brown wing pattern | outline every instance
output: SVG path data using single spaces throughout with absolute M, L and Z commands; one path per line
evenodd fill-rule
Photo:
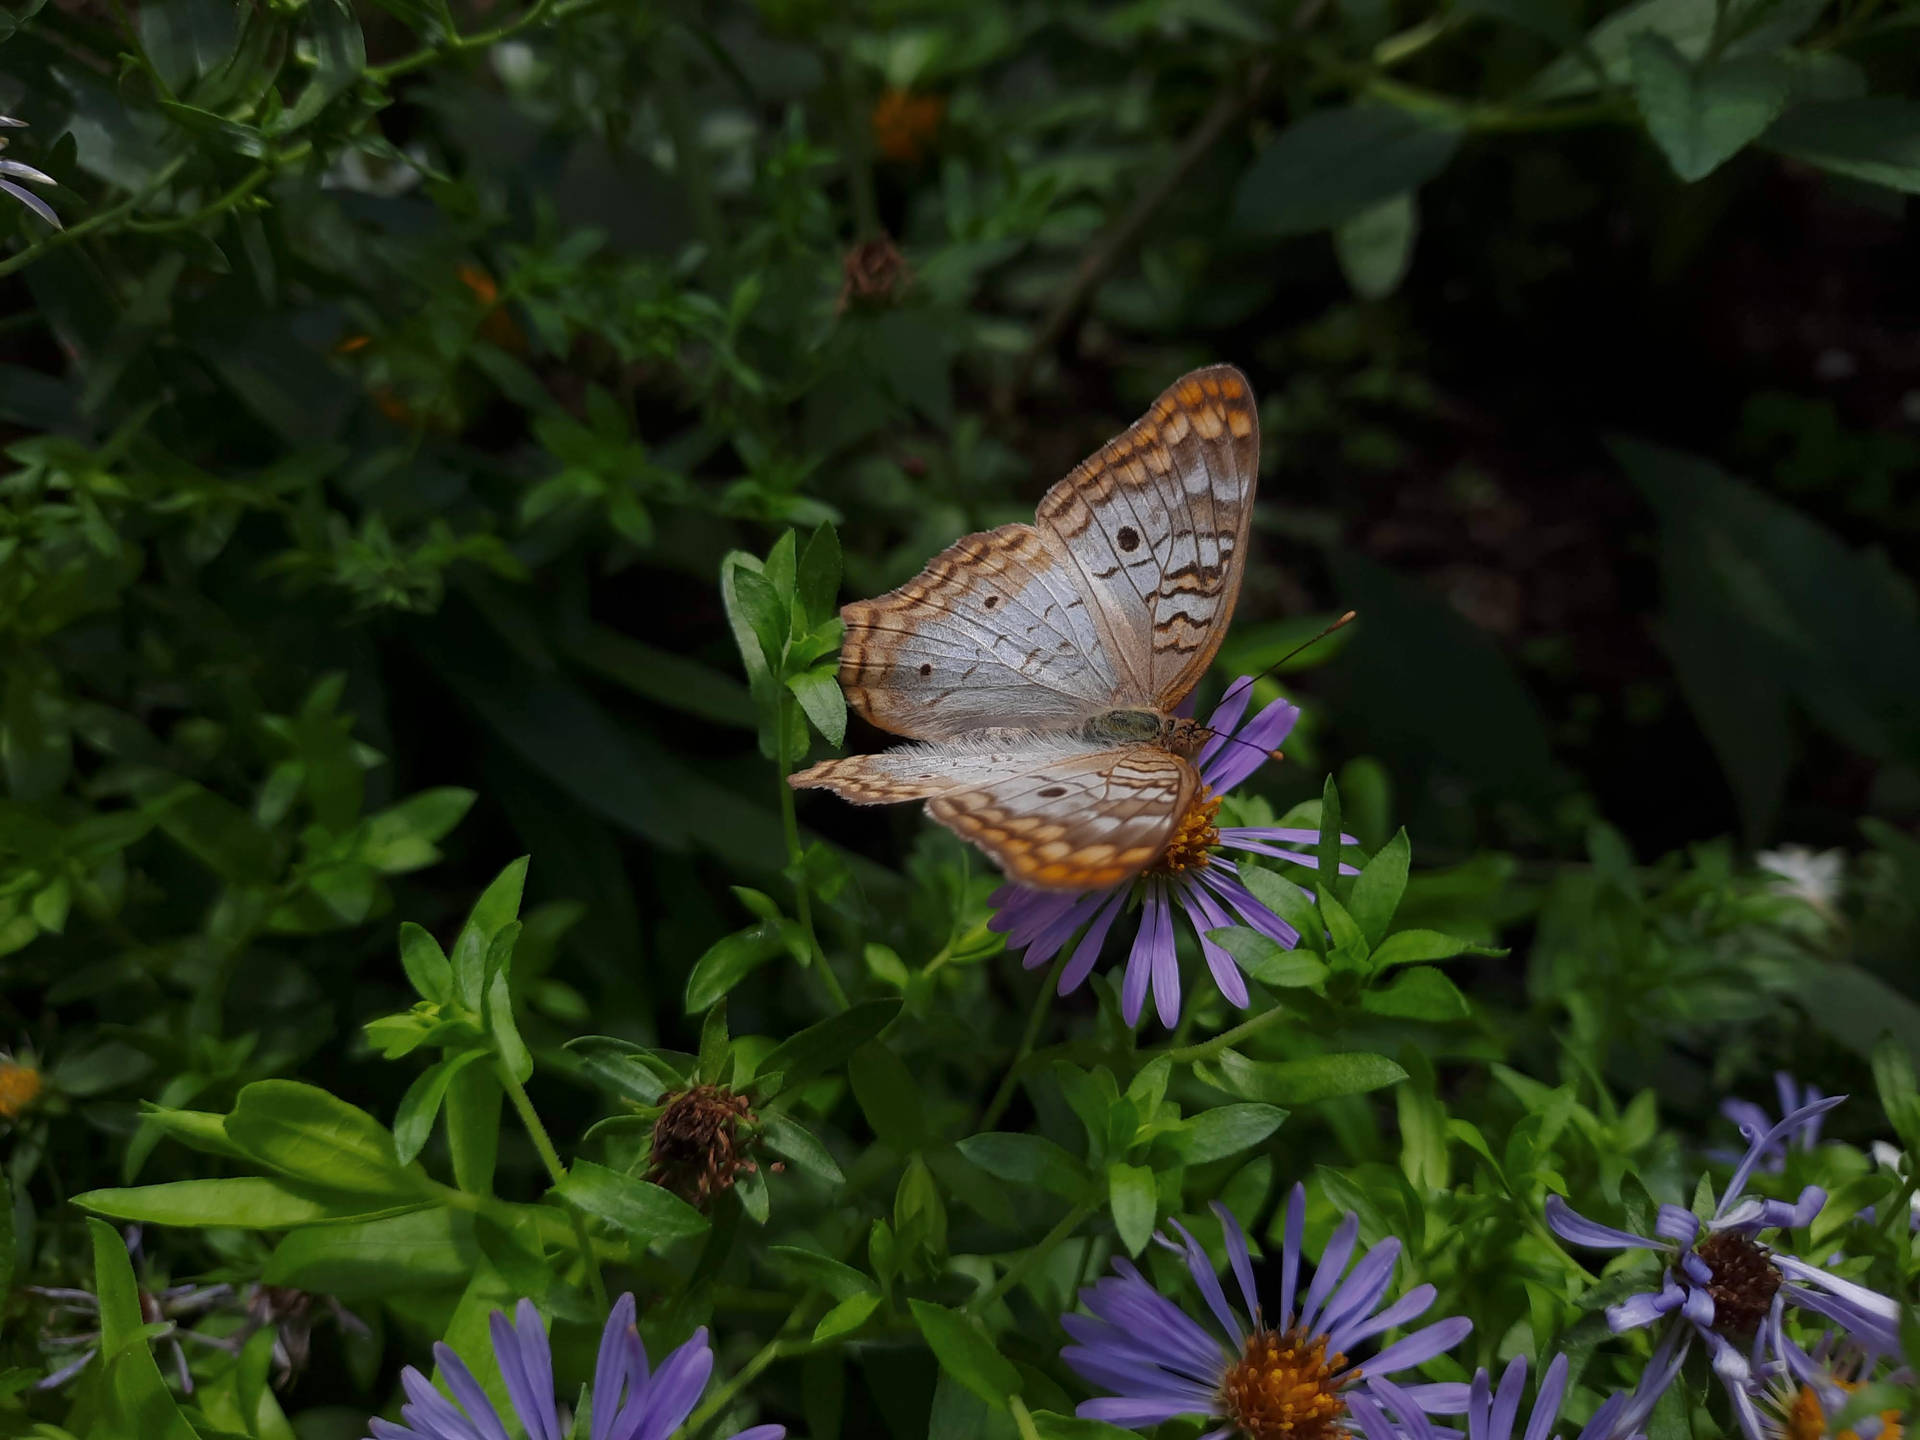
M 987 852 L 1014 881 L 1037 888 L 1078 892 L 1118 884 L 1139 873 L 1162 853 L 1198 789 L 1197 771 L 1183 758 L 1144 744 L 1091 751 L 1064 737 L 1017 733 L 994 741 L 904 746 L 878 754 L 825 762 L 791 778 L 796 788 L 828 788 L 854 802 L 869 804 L 926 799 L 928 814 Z
M 1141 419 L 1068 474 L 1039 503 L 1035 528 L 1070 559 L 1093 606 L 1103 641 L 1127 691 L 1143 693 L 1159 710 L 1170 711 L 1193 689 L 1213 659 L 1228 627 L 1242 576 L 1258 466 L 1258 417 L 1251 388 L 1237 368 L 1221 365 L 1193 371 L 1170 386 Z

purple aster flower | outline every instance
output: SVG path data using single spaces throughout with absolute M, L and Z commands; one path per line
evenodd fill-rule
M 63 228 L 56 213 L 46 202 L 8 177 L 44 185 L 58 185 L 55 178 L 23 162 L 6 159 L 0 155 L 0 191 L 11 196 L 55 229 Z M 27 122 L 0 114 L 0 128 L 24 128 Z M 6 138 L 0 135 L 0 152 L 6 148 Z
M 1506 1366 L 1496 1391 L 1486 1368 L 1479 1369 L 1471 1385 L 1466 1404 L 1467 1440 L 1512 1440 L 1529 1365 L 1525 1357 L 1516 1357 Z M 1420 1406 L 1391 1381 L 1379 1380 L 1370 1394 L 1354 1394 L 1350 1404 L 1366 1440 L 1437 1440 L 1442 1432 L 1429 1423 Z M 1556 1425 L 1567 1382 L 1569 1362 L 1564 1354 L 1555 1357 L 1543 1374 L 1522 1440 L 1548 1440 Z M 1578 1440 L 1611 1440 L 1622 1433 L 1618 1422 L 1630 1399 L 1626 1394 L 1616 1394 L 1605 1401 L 1579 1433 Z
M 1757 1168 L 1768 1173 L 1779 1173 L 1785 1169 L 1789 1147 L 1810 1150 L 1818 1143 L 1824 1112 L 1817 1112 L 1796 1131 L 1783 1136 L 1759 1156 Z M 1778 1071 L 1774 1076 L 1781 1114 L 1788 1114 L 1801 1110 L 1825 1098 L 1823 1092 L 1815 1085 L 1802 1086 L 1788 1071 Z M 1743 1135 L 1770 1129 L 1774 1123 L 1765 1108 L 1757 1103 L 1737 1098 L 1729 1098 L 1720 1103 L 1720 1113 L 1738 1127 Z M 1707 1151 L 1711 1159 L 1737 1165 L 1743 1152 L 1721 1149 Z
M 1632 1296 L 1605 1311 L 1613 1333 L 1663 1322 L 1678 1332 L 1667 1378 L 1683 1363 L 1686 1347 L 1696 1335 L 1708 1348 L 1714 1370 L 1740 1407 L 1754 1372 L 1754 1362 L 1735 1342 L 1751 1335 L 1758 1346 L 1761 1326 L 1776 1303 L 1789 1303 L 1825 1316 L 1874 1351 L 1898 1350 L 1898 1308 L 1893 1300 L 1758 1242 L 1761 1231 L 1809 1225 L 1825 1204 L 1826 1194 L 1819 1186 L 1807 1186 L 1795 1202 L 1745 1197 L 1743 1191 L 1763 1155 L 1845 1098 L 1838 1095 L 1796 1108 L 1766 1130 L 1743 1127 L 1750 1144 L 1708 1221 L 1677 1205 L 1661 1204 L 1652 1237 L 1639 1236 L 1581 1217 L 1553 1194 L 1546 1201 L 1546 1220 L 1562 1240 L 1597 1249 L 1651 1248 L 1670 1257 L 1658 1290 Z M 1659 1397 L 1657 1389 L 1644 1397 L 1647 1408 Z
M 1157 1234 L 1158 1243 L 1182 1255 L 1218 1326 L 1210 1330 L 1158 1293 L 1134 1265 L 1117 1257 L 1112 1275 L 1079 1292 L 1088 1315 L 1063 1315 L 1062 1325 L 1075 1342 L 1061 1356 L 1084 1379 L 1113 1393 L 1079 1404 L 1077 1415 L 1139 1430 L 1183 1414 L 1224 1422 L 1207 1433 L 1206 1440 L 1239 1435 L 1251 1440 L 1331 1440 L 1354 1431 L 1352 1401 L 1383 1379 L 1425 1363 L 1459 1343 L 1473 1328 L 1467 1318 L 1445 1318 L 1389 1344 L 1358 1364 L 1349 1357 L 1355 1348 L 1422 1315 L 1434 1301 L 1435 1287 L 1423 1284 L 1383 1309 L 1401 1245 L 1393 1238 L 1367 1249 L 1351 1269 L 1359 1218 L 1349 1211 L 1321 1256 L 1303 1295 L 1299 1295 L 1305 1189 L 1293 1187 L 1284 1222 L 1280 1303 L 1274 1317 L 1267 1316 L 1255 1291 L 1248 1242 L 1239 1224 L 1222 1205 L 1214 1204 L 1248 1323 L 1231 1307 L 1205 1251 L 1177 1222 L 1178 1243 Z M 1449 1413 L 1466 1407 L 1466 1385 L 1417 1383 L 1398 1392 L 1413 1408 Z
M 1282 699 L 1241 723 L 1251 697 L 1252 677 L 1241 677 L 1206 722 L 1211 736 L 1194 758 L 1203 784 L 1162 855 L 1140 876 L 1108 889 L 1074 893 L 1035 890 L 1008 883 L 991 897 L 997 911 L 988 928 L 1005 933 L 1009 950 L 1022 951 L 1028 970 L 1048 964 L 1077 933 L 1081 936 L 1058 979 L 1058 994 L 1068 994 L 1085 982 L 1117 920 L 1137 897 L 1140 919 L 1124 972 L 1121 1007 L 1128 1024 L 1137 1023 L 1150 987 L 1161 1023 L 1171 1029 L 1179 1019 L 1181 987 L 1175 944 L 1174 915 L 1179 910 L 1197 934 L 1210 972 L 1221 993 L 1238 1008 L 1248 1007 L 1249 996 L 1241 970 L 1230 953 L 1207 937 L 1210 930 L 1247 926 L 1290 949 L 1298 943 L 1299 933 L 1257 899 L 1241 881 L 1237 864 L 1220 853 L 1230 849 L 1316 867 L 1316 856 L 1298 847 L 1314 845 L 1318 831 L 1264 826 L 1217 826 L 1221 797 L 1257 771 L 1291 730 L 1300 710 Z
M 704 1326 L 652 1371 L 635 1324 L 636 1304 L 630 1292 L 615 1302 L 604 1328 L 589 1396 L 593 1415 L 587 1440 L 666 1440 L 690 1415 L 711 1374 L 713 1357 Z M 401 1408 L 403 1425 L 376 1418 L 370 1421 L 372 1440 L 508 1440 L 508 1431 L 472 1372 L 447 1345 L 438 1342 L 433 1353 L 457 1405 L 442 1395 L 416 1367 L 407 1367 L 400 1377 L 409 1402 Z M 561 1440 L 565 1433 L 556 1402 L 548 1337 L 536 1307 L 525 1298 L 518 1303 L 514 1323 L 498 1310 L 490 1317 L 493 1348 L 512 1409 L 529 1440 Z M 731 1440 L 783 1440 L 785 1427 L 765 1424 L 739 1433 Z

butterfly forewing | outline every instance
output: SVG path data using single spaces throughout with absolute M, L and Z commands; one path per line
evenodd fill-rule
M 839 676 L 850 705 L 883 729 L 918 738 L 941 739 L 996 725 L 1063 729 L 1112 704 L 1122 686 L 1073 565 L 1030 525 L 1017 524 L 965 537 L 934 558 L 918 577 L 884 596 L 842 607 L 845 630 Z M 1148 703 L 1143 693 L 1131 703 Z
M 1199 786 L 1197 773 L 1187 760 L 1147 744 L 1093 750 L 1070 737 L 1008 731 L 992 738 L 896 748 L 879 754 L 825 762 L 793 777 L 795 786 L 829 788 L 855 803 L 887 803 L 924 798 L 930 815 L 989 853 L 1015 881 L 1037 888 L 1076 891 L 1112 886 L 1139 872 L 1164 849 Z
M 1127 684 L 1158 709 L 1170 711 L 1189 694 L 1205 672 L 1225 635 L 1239 590 L 1258 468 L 1258 417 L 1250 387 L 1237 368 L 1222 365 L 1191 372 L 1169 387 L 1142 418 L 1054 486 L 1038 507 L 1036 528 L 1070 557 L 1102 629 L 1102 639 Z

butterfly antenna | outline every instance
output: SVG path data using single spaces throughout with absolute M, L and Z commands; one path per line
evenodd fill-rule
M 1223 704 L 1238 691 L 1271 674 L 1314 645 L 1357 619 L 1357 611 L 1349 610 L 1313 636 L 1295 647 L 1256 675 L 1244 677 L 1237 681 L 1224 692 L 1219 703 Z

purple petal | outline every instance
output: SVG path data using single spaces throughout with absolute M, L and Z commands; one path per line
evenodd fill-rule
M 1741 1194 L 1745 1185 L 1760 1157 L 1769 1147 L 1797 1131 L 1808 1122 L 1840 1104 L 1846 1096 L 1834 1096 L 1795 1109 L 1771 1128 L 1757 1135 L 1743 1128 L 1750 1141 L 1748 1152 L 1731 1177 L 1716 1209 L 1716 1216 L 1728 1209 Z
M 1129 954 L 1122 987 L 1122 1014 L 1129 1026 L 1136 1025 L 1139 1020 L 1153 966 L 1153 953 L 1159 934 L 1161 917 L 1166 914 L 1168 905 L 1161 883 L 1155 879 L 1147 884 L 1138 930 Z
M 1365 1365 L 1366 1373 L 1375 1377 L 1392 1374 L 1399 1370 L 1416 1367 L 1444 1353 L 1462 1341 L 1473 1329 L 1473 1322 L 1465 1317 L 1449 1317 L 1406 1336 L 1381 1350 Z
M 1191 882 L 1180 886 L 1176 892 L 1198 936 L 1203 956 L 1217 987 L 1225 998 L 1237 1008 L 1246 1009 L 1249 1003 L 1249 994 L 1238 966 L 1231 954 L 1208 936 L 1208 931 L 1217 928 L 1232 928 L 1234 921 L 1199 882 Z
M 1215 1414 L 1214 1410 L 1192 1411 L 1165 1401 L 1138 1400 L 1121 1397 L 1105 1397 L 1081 1402 L 1074 1411 L 1077 1417 L 1099 1420 L 1126 1428 L 1140 1429 L 1152 1426 L 1186 1413 Z
M 1235 1350 L 1243 1349 L 1245 1342 L 1245 1333 L 1228 1303 L 1206 1252 L 1178 1220 L 1168 1222 L 1181 1238 L 1187 1267 L 1208 1306 L 1223 1330 L 1231 1339 Z
M 0 178 L 0 192 L 4 192 L 12 196 L 56 230 L 64 228 L 56 212 L 40 197 L 23 187 Z
M 1650 1239 L 1592 1221 L 1572 1210 L 1558 1194 L 1548 1194 L 1543 1210 L 1547 1223 L 1556 1235 L 1570 1243 L 1592 1248 L 1611 1249 L 1644 1248 L 1660 1249 L 1665 1247 Z
M 1709 1228 L 1713 1230 L 1739 1230 L 1751 1234 L 1763 1229 L 1782 1228 L 1799 1228 L 1810 1224 L 1824 1206 L 1827 1198 L 1827 1192 L 1819 1186 L 1811 1185 L 1804 1188 L 1796 1203 L 1773 1199 L 1748 1198 L 1739 1202 L 1712 1223 Z
M 1251 700 L 1252 682 L 1250 677 L 1243 677 L 1224 693 L 1221 701 L 1207 720 L 1207 729 L 1214 732 L 1197 754 L 1193 762 L 1200 771 L 1203 782 L 1211 784 L 1208 765 L 1212 758 L 1230 744 L 1229 740 Z
M 1171 902 L 1163 902 L 1159 912 L 1152 957 L 1152 987 L 1158 1016 L 1164 1028 L 1173 1029 L 1179 1021 L 1181 988 L 1173 923 L 1173 908 Z
M 1627 1427 L 1620 1423 L 1620 1418 L 1630 1402 L 1630 1397 L 1623 1393 L 1614 1393 L 1602 1404 L 1579 1433 L 1578 1440 L 1613 1440 L 1613 1437 L 1628 1433 Z
M 1337 1322 L 1330 1317 L 1322 1322 L 1323 1330 L 1330 1335 L 1328 1349 L 1349 1354 L 1359 1342 L 1415 1320 L 1430 1307 L 1437 1293 L 1431 1283 L 1417 1286 L 1385 1309 L 1370 1315 L 1364 1312 L 1344 1321 Z
M 1280 1313 L 1282 1325 L 1291 1325 L 1293 1321 L 1293 1308 L 1303 1243 L 1304 1207 L 1304 1186 L 1297 1182 L 1290 1192 L 1285 1218 L 1284 1231 L 1281 1304 Z
M 662 1440 L 678 1428 L 692 1411 L 706 1385 L 714 1363 L 706 1328 L 701 1327 L 664 1360 L 636 1401 L 628 1406 L 631 1421 L 623 1414 L 621 1427 L 616 1429 L 614 1440 Z
M 1124 907 L 1129 887 L 1122 886 L 1113 890 L 1086 931 L 1059 977 L 1056 993 L 1063 996 L 1078 988 L 1085 980 L 1099 957 L 1110 929 Z
M 1294 948 L 1299 942 L 1298 932 L 1254 897 L 1237 877 L 1237 868 L 1232 862 L 1216 858 L 1214 862 L 1198 873 L 1200 880 L 1230 906 L 1241 922 L 1272 939 L 1285 948 Z
M 1533 1409 L 1523 1440 L 1546 1440 L 1553 1430 L 1565 1393 L 1570 1365 L 1567 1356 L 1563 1353 L 1555 1356 L 1541 1377 Z M 1611 1397 L 1623 1402 L 1623 1397 Z
M 1314 1330 L 1322 1306 L 1343 1273 L 1351 1256 L 1357 1234 L 1358 1218 L 1356 1213 L 1349 1211 L 1340 1223 L 1317 1264 L 1302 1310 L 1300 1322 L 1303 1329 Z
M 613 1305 L 603 1330 L 590 1391 L 592 1403 L 592 1424 L 589 1440 L 609 1440 L 613 1423 L 629 1380 L 627 1360 L 627 1336 L 634 1330 L 637 1306 L 632 1292 L 622 1293 Z
M 1661 1291 L 1639 1293 L 1606 1308 L 1605 1315 L 1610 1330 L 1615 1334 L 1654 1323 L 1679 1307 L 1684 1301 L 1684 1293 L 1667 1278 Z
M 1493 1400 L 1489 1419 L 1488 1440 L 1509 1440 L 1516 1419 L 1527 1368 L 1524 1357 L 1517 1357 L 1504 1372 Z
M 1260 1327 L 1262 1311 L 1255 1288 L 1250 1255 L 1244 1231 L 1234 1215 L 1220 1201 L 1213 1201 L 1211 1208 L 1220 1222 L 1231 1268 L 1240 1287 L 1246 1310 L 1256 1327 Z
M 560 1429 L 555 1407 L 550 1356 L 546 1334 L 536 1308 L 529 1299 L 521 1299 L 516 1310 L 517 1325 L 509 1323 L 504 1313 L 494 1310 L 489 1323 L 496 1359 L 513 1409 L 520 1418 L 530 1440 L 560 1440 Z
M 1346 1397 L 1346 1403 L 1365 1440 L 1403 1440 L 1401 1433 L 1386 1417 L 1364 1392 L 1353 1392 Z
M 1290 732 L 1298 718 L 1299 707 L 1283 700 L 1270 704 L 1238 731 L 1233 744 L 1225 745 L 1201 768 L 1203 781 L 1217 794 L 1227 793 L 1248 778 L 1270 759 L 1270 753 Z
M 442 1342 L 434 1345 L 433 1352 L 442 1377 L 470 1421 L 472 1430 L 483 1440 L 508 1440 L 508 1435 L 496 1411 L 471 1372 L 457 1354 Z M 425 1395 L 442 1400 L 437 1391 L 426 1385 L 422 1378 L 423 1394 L 408 1393 L 415 1403 L 432 1412 L 425 1400 Z
M 1402 1247 L 1397 1238 L 1389 1237 L 1366 1253 L 1342 1283 L 1320 1319 L 1317 1328 L 1330 1334 L 1371 1313 L 1387 1290 Z M 1347 1348 L 1346 1343 L 1335 1343 L 1332 1348 L 1343 1350 Z
M 728 1440 L 784 1440 L 787 1431 L 783 1425 L 770 1424 L 751 1427 L 732 1436 Z
M 1689 1211 L 1681 1207 L 1669 1204 L 1661 1204 L 1658 1209 L 1654 1230 L 1657 1236 L 1676 1243 L 1683 1248 L 1691 1246 L 1698 1237 L 1701 1229 L 1700 1220 Z
M 1385 1402 L 1399 1421 L 1406 1440 L 1435 1440 L 1435 1428 L 1428 1422 L 1423 1409 L 1405 1389 L 1384 1378 L 1374 1378 L 1366 1383 L 1365 1391 Z
M 1060 949 L 1092 914 L 1106 897 L 1106 892 L 1086 892 L 1063 897 L 1068 901 L 1028 943 L 1022 962 L 1026 969 L 1037 968 L 1050 962 Z
M 1467 1410 L 1469 1400 L 1469 1386 L 1460 1382 L 1430 1382 L 1396 1387 L 1399 1392 L 1407 1397 L 1425 1413 L 1455 1415 Z

